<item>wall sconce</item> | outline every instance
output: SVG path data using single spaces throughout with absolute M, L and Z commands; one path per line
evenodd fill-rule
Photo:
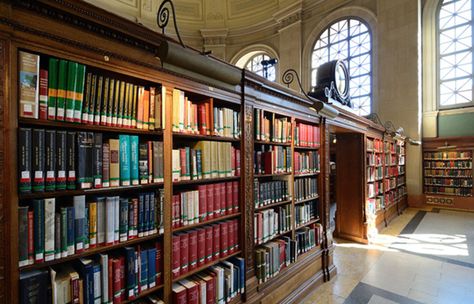
M 293 69 L 288 69 L 283 73 L 282 78 L 282 82 L 288 86 L 293 82 L 295 77 L 296 77 L 301 92 L 312 104 L 309 109 L 314 111 L 323 116 L 328 118 L 333 119 L 339 115 L 339 111 L 333 107 L 328 103 L 324 103 L 323 101 L 316 99 L 307 94 L 303 89 L 298 73 Z

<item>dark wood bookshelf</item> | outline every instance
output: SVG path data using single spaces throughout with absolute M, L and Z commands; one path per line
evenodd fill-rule
M 187 180 L 177 181 L 173 181 L 173 186 L 187 185 L 200 184 L 214 183 L 230 181 L 240 180 L 240 176 L 235 176 L 231 177 L 227 177 L 213 178 L 203 179 Z
M 234 256 L 237 256 L 241 254 L 241 250 L 239 250 L 232 253 L 225 256 L 226 257 L 221 257 L 211 262 L 201 266 L 186 273 L 181 275 L 173 280 L 173 282 L 177 282 L 178 281 L 186 278 L 204 270 L 221 262 L 225 261 Z
M 61 264 L 89 256 L 118 249 L 129 246 L 154 240 L 161 238 L 164 235 L 157 233 L 155 234 L 129 240 L 115 244 L 111 245 L 92 248 L 87 249 L 80 253 L 71 255 L 66 257 L 45 262 L 19 267 L 21 271 L 36 269 L 40 269 L 55 265 Z
M 230 215 L 219 216 L 219 217 L 208 220 L 198 223 L 190 225 L 183 226 L 175 228 L 173 228 L 173 232 L 178 232 L 187 230 L 199 227 L 205 225 L 223 221 L 239 217 L 241 214 L 239 211 L 238 213 L 228 214 Z
M 316 171 L 318 172 L 307 173 L 303 173 L 295 174 L 294 177 L 296 178 L 311 177 L 316 176 L 320 174 L 320 171 Z
M 163 188 L 163 183 L 153 183 L 149 184 L 132 186 L 126 186 L 112 187 L 92 189 L 74 190 L 45 191 L 43 192 L 21 193 L 18 196 L 20 200 L 35 199 L 39 199 L 57 197 L 73 196 L 82 195 L 105 195 L 109 194 L 114 195 L 118 193 L 122 193 L 132 191 L 143 191 Z
M 316 223 L 320 221 L 319 215 L 318 217 L 314 218 L 307 222 L 296 226 L 295 230 L 297 230 L 310 225 Z
M 261 243 L 255 243 L 255 246 L 260 246 L 265 244 L 269 242 L 282 236 L 284 236 L 290 233 L 292 233 L 292 229 L 289 230 L 281 233 L 279 233 L 277 234 L 265 241 Z
M 281 173 L 265 174 L 255 174 L 254 177 L 257 178 L 273 177 L 280 176 L 287 176 L 293 174 L 289 172 L 283 172 L 285 173 Z
M 62 121 L 45 120 L 25 118 L 19 118 L 18 123 L 23 126 L 41 127 L 59 129 L 70 129 L 80 131 L 86 131 L 108 133 L 131 134 L 141 135 L 146 136 L 144 135 L 162 136 L 163 134 L 162 130 L 148 130 L 132 128 L 120 127 L 114 127 L 108 126 L 77 123 Z
M 147 290 L 141 292 L 137 295 L 136 295 L 134 299 L 122 301 L 121 304 L 124 304 L 133 303 L 138 300 L 154 293 L 164 288 L 164 284 L 161 284 L 152 288 L 148 288 Z
M 291 146 L 291 143 L 285 143 L 269 141 L 255 140 L 254 141 L 255 144 L 263 145 L 267 145 L 282 146 L 287 146 L 287 147 Z
M 319 199 L 319 195 L 315 196 L 310 198 L 308 198 L 301 200 L 295 200 L 295 204 L 300 204 L 312 201 L 318 199 Z
M 294 149 L 297 150 L 319 150 L 320 148 L 320 146 L 313 147 L 301 146 L 294 145 Z
M 291 198 L 290 200 L 287 200 L 279 202 L 271 203 L 267 205 L 256 207 L 255 208 L 256 211 L 264 210 L 266 209 L 273 208 L 279 206 L 288 204 L 292 202 Z
M 207 135 L 193 134 L 185 133 L 173 132 L 173 137 L 182 140 L 194 140 L 198 141 L 202 140 L 213 141 L 234 142 L 238 143 L 242 140 L 239 138 L 226 137 L 213 135 Z

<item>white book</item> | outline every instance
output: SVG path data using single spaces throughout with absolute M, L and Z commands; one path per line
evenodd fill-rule
M 103 198 L 99 198 L 98 200 L 97 198 L 97 244 L 100 245 L 105 243 L 105 223 L 106 219 L 105 208 L 105 201 Z
M 100 254 L 101 273 L 101 277 L 102 297 L 102 303 L 107 303 L 109 302 L 108 295 L 108 275 L 109 271 L 108 266 L 108 255 L 106 254 Z
M 44 257 L 45 261 L 49 261 L 54 260 L 55 256 L 55 198 L 48 198 L 44 200 L 45 207 L 44 212 L 45 220 L 44 225 L 45 223 L 45 246 L 44 244 L 45 255 Z
M 195 190 L 197 191 L 193 191 L 194 201 L 194 205 L 193 203 L 194 209 L 194 221 L 195 223 L 199 223 L 199 217 L 200 219 L 199 212 L 199 191 Z
M 183 226 L 188 225 L 189 215 L 188 217 L 187 199 L 187 194 L 188 193 L 184 192 L 182 193 L 181 194 L 181 199 L 180 204 L 181 216 L 182 224 Z
M 86 223 L 85 204 L 86 199 L 84 194 L 79 196 L 74 196 L 74 211 L 75 219 L 74 223 L 75 233 L 75 238 L 76 252 L 80 252 L 84 249 L 85 227 Z
M 106 205 L 105 232 L 105 241 L 107 245 L 111 245 L 114 244 L 115 215 L 114 198 L 114 197 L 107 197 L 106 200 Z
M 70 271 L 56 271 L 52 268 L 50 268 L 50 272 L 52 292 L 52 303 L 55 304 L 70 303 L 72 299 L 70 284 Z
M 194 199 L 192 192 L 191 191 L 186 193 L 186 204 L 187 214 L 188 224 L 190 225 L 194 224 L 194 208 L 193 206 L 194 202 L 193 198 Z
M 180 179 L 181 174 L 180 157 L 180 151 L 177 149 L 173 149 L 172 152 L 172 180 L 175 181 L 179 181 Z
M 223 261 L 222 263 L 226 277 L 229 277 L 229 283 L 227 292 L 226 296 L 227 301 L 231 300 L 229 299 L 235 296 L 236 292 L 234 286 L 234 265 L 231 263 L 227 261 Z
M 119 233 L 120 215 L 120 207 L 119 209 L 120 203 L 120 198 L 119 196 L 115 196 L 114 198 L 113 196 L 114 202 L 114 240 L 115 242 L 119 242 Z
M 225 303 L 224 292 L 224 271 L 222 267 L 217 266 L 213 266 L 209 269 L 212 271 L 216 274 L 216 287 L 217 303 L 219 304 L 223 304 Z

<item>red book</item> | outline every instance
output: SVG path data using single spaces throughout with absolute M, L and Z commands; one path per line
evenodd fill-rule
M 216 224 L 212 226 L 213 232 L 213 260 L 219 259 L 219 258 L 221 255 L 220 240 L 221 236 L 220 225 L 218 224 Z
M 221 257 L 224 257 L 228 255 L 228 248 L 229 244 L 228 239 L 228 225 L 229 223 L 230 222 L 226 221 L 219 224 L 220 226 L 220 245 Z
M 172 286 L 172 293 L 173 303 L 176 304 L 187 304 L 187 291 L 185 287 L 179 284 L 175 283 Z
M 207 185 L 200 185 L 198 186 L 199 196 L 199 222 L 205 221 L 207 218 Z
M 108 280 L 108 297 L 109 301 L 113 301 L 114 295 L 114 275 L 113 260 L 109 255 L 108 264 L 108 274 L 107 272 Z
M 220 195 L 220 201 L 219 199 L 220 205 L 220 212 L 221 216 L 225 215 L 226 213 L 227 206 L 226 199 L 226 183 L 219 183 Z
M 221 202 L 222 204 L 221 198 L 220 183 L 218 184 L 214 184 L 214 218 L 220 217 L 221 215 Z
M 235 177 L 236 173 L 236 150 L 232 145 L 231 150 L 231 159 L 230 157 L 231 163 L 231 171 L 234 175 Z
M 199 295 L 198 284 L 195 283 L 195 282 L 187 280 L 182 280 L 184 281 L 180 281 L 179 283 L 186 288 L 187 300 L 187 304 L 199 304 Z
M 179 235 L 180 237 L 180 273 L 183 274 L 187 273 L 189 270 L 189 235 L 188 233 L 184 233 Z
M 282 268 L 286 267 L 286 262 L 285 264 L 286 258 L 285 245 L 283 241 L 281 239 L 279 243 L 280 259 L 279 264 Z
M 181 171 L 180 175 L 183 180 L 186 175 L 186 160 L 187 162 L 186 154 L 186 150 L 185 148 L 181 148 L 180 150 L 179 148 L 180 154 L 180 163 Z
M 240 160 L 241 162 L 240 153 L 240 149 L 236 149 L 235 157 L 237 158 L 235 159 L 236 165 L 236 176 L 240 176 L 240 169 L 241 165 Z
M 120 256 L 119 258 L 120 264 L 120 302 L 123 302 L 126 298 L 125 292 L 126 282 L 126 277 L 125 272 L 126 267 L 125 258 L 124 256 Z
M 206 226 L 205 231 L 206 236 L 205 237 L 205 249 L 206 259 L 205 263 L 208 263 L 212 261 L 213 259 L 213 230 L 212 226 Z
M 206 233 L 205 229 L 197 229 L 197 267 L 199 267 L 205 264 L 206 252 Z
M 206 129 L 206 135 L 211 135 L 211 131 L 213 126 L 213 122 L 211 121 L 212 117 L 212 112 L 213 110 L 211 108 L 210 102 L 206 102 L 205 105 L 205 115 L 207 128 Z
M 197 268 L 198 252 L 198 231 L 196 230 L 192 230 L 188 233 L 189 237 L 189 271 L 193 270 Z
M 273 169 L 272 162 L 273 164 L 272 157 L 273 153 L 271 152 L 265 152 L 261 154 L 263 154 L 264 170 L 264 174 L 274 174 Z
M 257 243 L 261 243 L 263 239 L 263 214 L 261 213 L 257 213 Z
M 161 242 L 157 242 L 156 245 L 156 256 L 155 260 L 156 278 L 156 284 L 157 286 L 163 284 L 163 273 L 162 275 L 163 267 L 163 245 Z
M 235 250 L 238 250 L 239 248 L 239 227 L 238 220 L 235 219 L 231 222 L 233 222 L 234 229 L 233 230 L 234 232 L 233 237 L 232 244 L 235 248 Z
M 46 120 L 47 118 L 48 104 L 47 106 L 48 100 L 48 70 L 42 69 L 40 69 L 39 78 L 40 76 L 39 83 L 39 119 L 43 119 Z
M 214 184 L 208 184 L 207 186 L 206 184 L 207 199 L 206 204 L 207 202 L 207 213 L 208 211 L 207 219 L 213 219 L 214 217 L 215 210 L 214 201 Z
M 121 274 L 120 269 L 120 261 L 118 258 L 114 258 L 116 259 L 113 259 L 113 303 L 119 303 L 121 302 L 120 295 L 121 295 L 120 291 L 121 285 L 120 278 Z
M 180 254 L 180 235 L 173 235 L 172 238 L 172 274 L 173 278 L 176 278 L 180 276 L 180 265 L 181 261 Z
M 233 183 L 232 181 L 232 200 L 233 212 L 231 213 L 237 213 L 239 210 L 239 201 L 238 197 L 239 193 L 239 183 L 238 181 L 234 181 Z
M 82 298 L 81 300 L 80 295 L 79 277 L 74 277 L 76 278 L 71 278 L 71 284 L 70 282 L 71 288 L 71 296 L 72 302 L 70 302 L 75 304 L 78 303 L 78 304 L 82 302 Z
M 226 199 L 225 204 L 226 205 L 225 212 L 226 215 L 233 213 L 233 195 L 232 182 L 226 182 L 225 185 L 225 195 Z
M 207 127 L 206 125 L 205 110 L 205 104 L 201 103 L 202 104 L 198 104 L 198 115 L 199 133 L 202 135 L 206 135 L 206 131 Z
M 138 213 L 139 201 L 137 198 L 133 198 L 132 200 L 133 204 L 133 221 L 135 229 L 134 228 L 134 233 L 133 238 L 137 238 L 138 236 Z
M 215 298 L 216 298 L 215 287 L 215 281 L 214 276 L 211 275 L 207 273 L 203 273 L 199 274 L 199 277 L 206 282 L 206 304 L 214 304 L 216 303 Z
M 31 209 L 31 211 L 28 211 L 28 258 L 29 264 L 33 264 L 34 262 L 34 217 L 34 213 Z
M 235 239 L 234 221 L 232 220 L 233 221 L 229 221 L 227 226 L 228 240 L 228 253 L 231 254 L 234 252 L 235 252 L 235 248 L 234 237 Z

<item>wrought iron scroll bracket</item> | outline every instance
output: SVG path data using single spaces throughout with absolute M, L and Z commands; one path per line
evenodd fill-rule
M 169 21 L 170 13 L 169 8 L 165 5 L 168 4 L 171 8 L 173 16 L 173 22 L 176 34 L 180 43 L 183 48 L 186 48 L 180 36 L 180 34 L 177 25 L 175 10 L 173 2 L 170 0 L 164 0 L 161 4 L 158 10 L 157 15 L 157 23 L 158 27 L 162 30 L 162 34 L 165 34 L 165 29 L 167 26 Z
M 307 98 L 312 102 L 316 101 L 315 100 L 315 99 L 308 95 L 303 88 L 298 74 L 295 69 L 288 69 L 283 73 L 282 78 L 282 82 L 287 85 L 288 88 L 292 82 L 293 83 L 295 77 L 296 77 L 298 85 L 303 95 Z

